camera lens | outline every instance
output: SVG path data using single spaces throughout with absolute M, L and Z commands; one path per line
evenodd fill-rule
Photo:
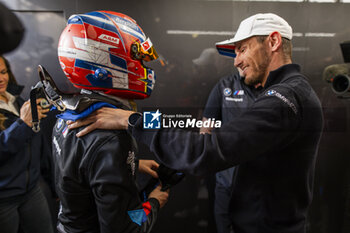
M 344 94 L 349 90 L 350 86 L 350 80 L 348 76 L 346 75 L 338 75 L 333 79 L 332 84 L 332 88 L 335 93 L 339 95 Z

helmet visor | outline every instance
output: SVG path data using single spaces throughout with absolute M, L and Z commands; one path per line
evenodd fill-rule
M 136 41 L 131 45 L 131 54 L 134 59 L 139 60 L 148 61 L 155 60 L 159 57 L 150 39 L 148 38 L 147 40 L 141 43 L 140 43 Z

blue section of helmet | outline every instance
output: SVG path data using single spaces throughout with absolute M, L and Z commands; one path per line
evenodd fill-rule
M 126 60 L 112 54 L 110 54 L 110 60 L 112 64 L 122 68 L 126 70 L 123 71 L 126 72 L 127 68 L 127 62 L 125 61 Z
M 92 18 L 87 15 L 80 15 L 80 16 L 84 23 L 90 24 L 96 27 L 116 33 L 119 35 L 118 31 L 117 31 L 115 26 L 113 25 L 107 24 L 103 21 L 99 21 L 96 19 Z M 108 20 L 110 20 L 104 16 L 103 17 L 100 16 L 98 17 Z
M 133 31 L 128 31 L 121 29 L 123 32 L 131 35 L 139 39 L 141 44 L 143 42 L 145 41 L 145 38 L 142 38 L 137 35 L 137 34 L 131 32 Z
M 106 69 L 102 68 L 97 68 L 99 69 L 96 69 L 94 74 L 96 79 L 106 80 L 108 77 L 108 71 Z
M 87 80 L 91 83 L 91 86 L 96 87 L 113 88 L 112 78 L 104 79 L 105 80 L 101 79 L 96 79 L 94 75 L 93 74 L 89 74 L 86 76 Z
M 139 39 L 141 43 L 145 41 L 145 36 L 143 32 L 138 25 L 132 22 L 131 21 L 115 15 L 104 12 L 91 12 L 86 14 L 87 15 L 92 15 L 90 16 L 100 17 L 104 19 L 109 20 L 111 19 L 115 21 L 115 23 L 121 24 L 126 26 L 127 27 L 128 27 L 144 36 L 144 38 L 139 37 L 137 34 L 131 32 L 133 31 L 130 30 L 125 30 L 122 28 L 118 28 L 120 27 L 117 28 L 123 31 L 123 32 L 131 35 Z M 111 30 L 111 28 L 116 29 L 116 28 L 117 27 L 106 24 L 105 28 L 104 29 L 114 32 L 118 34 L 119 38 L 121 38 L 121 36 L 118 31 L 119 30 Z M 86 21 L 88 23 L 93 25 L 97 27 L 101 27 L 99 26 L 94 24 Z
M 70 18 L 69 17 L 68 24 L 83 24 L 82 20 L 81 19 L 77 14 L 76 16 L 74 16 Z
M 155 72 L 151 69 L 147 69 L 147 76 L 146 81 L 147 83 L 146 94 L 150 96 L 152 92 L 154 87 L 154 83 L 156 79 L 156 77 Z M 154 81 L 148 79 L 148 75 L 151 74 L 153 77 Z
M 115 25 L 106 24 L 103 22 L 99 22 L 98 20 L 88 17 L 88 16 L 92 16 L 97 17 L 110 21 L 110 20 L 103 12 L 99 12 L 95 11 L 96 12 L 92 12 L 85 14 L 86 15 L 88 15 L 83 18 L 84 22 L 92 25 L 96 27 L 102 28 L 102 29 L 116 33 L 121 40 L 124 50 L 126 50 L 124 42 L 122 38 L 123 38 L 120 34 L 119 30 L 118 29 Z M 85 16 L 83 15 L 81 15 L 81 16 Z
M 145 35 L 141 29 L 138 25 L 131 21 L 118 16 L 106 13 L 104 13 L 114 20 L 117 24 L 121 24 L 132 29 L 133 30 L 144 36 L 144 38 L 139 37 L 138 35 L 134 33 L 130 30 L 125 30 L 122 28 L 119 29 L 123 31 L 123 32 L 131 35 L 139 39 L 141 43 L 145 41 Z
M 96 17 L 109 21 L 109 18 L 104 15 L 103 13 L 97 12 L 90 12 L 90 13 L 78 15 L 78 16 L 83 23 L 89 24 L 94 26 L 117 34 L 120 39 L 122 38 L 117 28 L 113 25 L 107 23 L 107 25 L 104 21 L 100 21 L 94 18 L 88 16 L 92 16 Z M 125 49 L 124 41 L 122 40 L 120 41 L 122 42 L 124 49 Z M 80 24 L 82 24 L 81 22 Z
M 101 12 L 93 11 L 95 12 L 90 12 L 85 14 L 75 15 L 77 16 L 70 19 L 69 18 L 68 24 L 81 24 L 85 23 L 117 34 L 119 38 L 120 38 L 123 45 L 124 50 L 126 51 L 125 45 L 121 35 L 119 31 L 120 30 L 139 39 L 141 43 L 145 41 L 145 36 L 143 32 L 139 26 L 131 21 L 115 15 L 106 13 L 105 12 Z M 110 19 L 114 20 L 115 22 L 116 23 L 121 24 L 132 29 L 133 30 L 124 30 L 124 29 L 111 24 L 105 23 L 104 20 L 110 21 Z M 132 32 L 134 31 L 142 35 L 144 38 L 141 37 L 135 33 Z M 104 19 L 100 21 L 92 17 L 95 17 Z
M 116 23 L 124 25 L 134 30 L 143 35 L 143 33 L 139 26 L 133 22 L 127 19 L 123 18 L 119 16 L 106 13 L 104 13 L 113 19 Z
M 103 65 L 95 63 L 82 60 L 78 59 L 76 59 L 75 62 L 75 66 L 77 67 L 86 69 L 95 71 L 97 69 L 103 67 L 114 70 L 125 73 L 127 73 L 127 71 L 123 69 L 118 69 L 117 67 L 110 67 Z M 122 68 L 124 68 L 125 67 L 121 65 Z M 126 65 L 125 66 L 126 68 Z
M 92 12 L 87 13 L 84 15 L 89 15 L 99 17 L 106 19 L 107 19 L 109 18 L 105 16 L 104 13 L 96 11 L 94 11 Z
M 102 79 L 96 78 L 94 74 L 90 74 L 86 76 L 86 77 L 91 84 L 91 86 L 98 87 L 114 88 L 113 87 L 113 85 L 112 78 L 108 78 Z M 101 68 L 92 64 L 92 63 L 77 59 L 76 59 L 75 63 L 75 67 L 77 67 L 85 69 L 94 71 Z M 107 71 L 109 76 L 111 73 Z
M 75 67 L 77 67 L 89 70 L 94 70 L 98 68 L 100 67 L 96 67 L 93 64 L 89 62 L 84 61 L 79 59 L 76 59 L 75 62 Z M 93 68 L 95 67 L 95 69 Z

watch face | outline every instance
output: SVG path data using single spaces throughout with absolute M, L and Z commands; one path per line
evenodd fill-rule
M 138 119 L 142 117 L 142 114 L 137 112 L 132 114 L 131 114 L 128 119 L 128 125 L 133 127 L 137 121 Z

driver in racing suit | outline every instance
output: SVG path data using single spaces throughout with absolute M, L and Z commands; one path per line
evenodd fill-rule
M 57 193 L 61 202 L 57 228 L 60 233 L 84 232 L 86 233 L 149 232 L 156 220 L 158 211 L 168 200 L 168 191 L 161 191 L 159 186 L 152 191 L 145 202 L 141 201 L 135 181 L 135 173 L 138 168 L 144 171 L 148 168 L 150 175 L 159 165 L 153 161 L 146 163 L 140 159 L 140 168 L 135 158 L 135 151 L 136 147 L 132 137 L 124 130 L 111 131 L 107 130 L 99 130 L 81 139 L 75 136 L 78 130 L 68 130 L 67 121 L 73 121 L 88 116 L 95 110 L 105 106 L 124 109 L 131 109 L 128 99 L 145 98 L 149 96 L 153 88 L 154 82 L 154 71 L 144 68 L 141 60 L 150 60 L 158 57 L 149 39 L 147 40 L 142 30 L 131 17 L 115 12 L 98 11 L 84 14 L 74 15 L 69 18 L 67 28 L 62 32 L 58 50 L 60 63 L 68 79 L 77 87 L 83 89 L 81 93 L 63 100 L 67 110 L 60 114 L 53 131 L 53 153 L 55 165 L 55 178 Z

